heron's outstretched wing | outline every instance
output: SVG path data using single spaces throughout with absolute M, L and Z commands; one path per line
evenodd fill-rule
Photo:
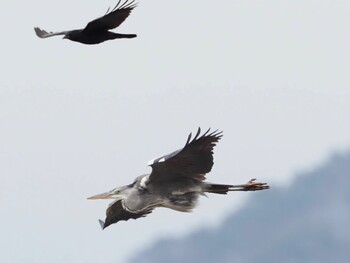
M 40 38 L 44 38 L 60 35 L 65 35 L 70 31 L 54 32 L 48 32 L 39 28 L 40 27 L 36 27 L 34 28 L 36 35 Z
M 199 127 L 196 136 L 191 141 L 192 134 L 190 134 L 184 148 L 176 151 L 168 155 L 150 161 L 149 164 L 152 168 L 152 172 L 150 175 L 148 183 L 156 181 L 168 180 L 172 177 L 190 177 L 197 180 L 205 180 L 205 174 L 211 171 L 213 164 L 213 148 L 222 136 L 222 132 L 215 131 L 210 133 L 210 129 L 200 136 L 201 131 Z
M 119 0 L 118 4 L 109 12 L 109 8 L 107 11 L 105 15 L 90 22 L 86 26 L 83 31 L 87 32 L 106 31 L 117 27 L 124 22 L 126 18 L 130 15 L 131 11 L 138 5 L 134 2 L 134 0 L 128 3 L 128 0 L 125 1 L 124 3 L 120 4 L 121 0 Z
M 112 224 L 116 223 L 119 221 L 124 220 L 126 221 L 130 219 L 135 219 L 146 216 L 148 214 L 152 212 L 152 209 L 150 208 L 142 210 L 136 211 L 129 210 L 124 204 L 124 200 L 117 200 L 109 205 L 106 212 L 106 218 L 104 223 L 101 219 L 100 222 L 101 226 L 103 229 L 107 227 Z

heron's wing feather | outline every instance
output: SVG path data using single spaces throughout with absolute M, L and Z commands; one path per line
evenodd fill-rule
M 119 0 L 118 4 L 109 12 L 109 8 L 106 14 L 105 15 L 90 22 L 87 25 L 84 29 L 84 32 L 92 32 L 109 30 L 117 27 L 124 22 L 126 18 L 130 15 L 131 11 L 135 8 L 137 4 L 133 1 L 129 2 L 126 0 L 124 3 L 120 4 L 121 0 Z
M 149 179 L 149 182 L 159 180 L 166 180 L 173 176 L 180 176 L 191 177 L 198 180 L 205 180 L 205 174 L 211 171 L 213 164 L 213 148 L 222 136 L 222 132 L 217 131 L 211 132 L 208 129 L 204 134 L 200 135 L 201 131 L 199 128 L 194 138 L 191 141 L 192 134 L 189 135 L 186 144 L 183 148 L 172 153 L 156 159 L 150 162 L 149 164 L 152 168 L 152 172 Z
M 35 27 L 34 30 L 36 34 L 39 38 L 44 38 L 60 35 L 67 35 L 65 34 L 69 32 L 70 31 L 54 32 L 48 32 L 39 28 L 40 27 Z
M 147 209 L 135 211 L 130 210 L 124 205 L 124 201 L 122 200 L 117 200 L 109 205 L 106 212 L 106 218 L 104 223 L 103 221 L 103 229 L 107 227 L 112 224 L 116 223 L 119 221 L 124 220 L 126 221 L 130 219 L 135 219 L 146 216 L 148 214 L 152 212 L 152 209 L 149 208 Z

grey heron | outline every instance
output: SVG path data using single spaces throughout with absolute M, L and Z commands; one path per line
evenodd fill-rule
M 136 34 L 124 34 L 116 33 L 108 31 L 117 27 L 124 22 L 126 18 L 130 15 L 131 11 L 135 8 L 137 4 L 133 1 L 129 2 L 126 0 L 124 3 L 120 4 L 121 0 L 118 3 L 111 11 L 108 9 L 105 15 L 94 20 L 88 23 L 85 28 L 81 29 L 67 31 L 57 32 L 48 32 L 37 27 L 34 28 L 36 35 L 40 38 L 45 38 L 60 35 L 64 35 L 63 39 L 68 39 L 72 41 L 79 42 L 85 44 L 98 44 L 105 41 L 120 38 L 132 38 L 136 37 Z
M 200 127 L 192 140 L 192 134 L 190 133 L 184 147 L 172 153 L 153 160 L 147 164 L 152 167 L 152 173 L 143 175 L 136 178 L 132 184 L 116 188 L 110 191 L 87 198 L 90 199 L 116 199 L 107 208 L 105 221 L 99 220 L 102 228 L 103 229 L 121 220 L 137 219 L 143 217 L 152 212 L 152 210 L 158 207 L 164 207 L 183 212 L 190 212 L 196 205 L 198 197 L 207 193 L 226 194 L 230 191 L 252 191 L 268 189 L 270 187 L 265 183 L 256 182 L 256 179 L 252 179 L 245 184 L 236 185 L 222 184 L 216 184 L 205 182 L 205 175 L 211 171 L 213 164 L 213 149 L 216 144 L 222 137 L 222 132 L 215 131 L 211 133 L 209 128 L 204 134 L 200 135 L 201 132 Z

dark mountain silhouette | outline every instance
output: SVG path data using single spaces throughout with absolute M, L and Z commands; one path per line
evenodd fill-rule
M 253 196 L 244 207 L 226 219 L 218 229 L 202 229 L 182 239 L 168 239 L 157 242 L 151 248 L 140 253 L 130 261 L 139 263 L 178 262 L 185 263 L 189 262 L 252 263 L 298 263 L 349 262 L 350 254 L 350 153 L 334 155 L 327 163 L 313 171 L 305 173 L 297 177 L 293 184 L 289 188 L 276 187 Z

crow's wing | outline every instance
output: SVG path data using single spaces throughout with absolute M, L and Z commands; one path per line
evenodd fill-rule
M 138 5 L 134 2 L 134 0 L 128 3 L 128 0 L 127 0 L 122 4 L 120 5 L 121 0 L 119 0 L 118 4 L 109 12 L 109 8 L 107 11 L 105 15 L 90 22 L 86 26 L 83 31 L 86 32 L 106 31 L 117 27 L 124 22 L 126 18 L 130 15 L 131 11 Z
M 149 162 L 149 164 L 152 168 L 152 172 L 147 183 L 158 181 L 170 180 L 171 178 L 178 177 L 189 177 L 201 181 L 205 179 L 205 174 L 211 171 L 213 164 L 213 148 L 222 136 L 222 132 L 215 131 L 210 133 L 210 129 L 200 136 L 200 127 L 192 141 L 191 138 L 192 134 L 188 135 L 188 140 L 183 148 L 163 157 L 157 158 Z
M 56 33 L 52 32 L 48 32 L 37 27 L 34 28 L 36 35 L 40 38 L 44 38 L 60 35 L 65 35 L 70 31 L 54 32 Z
M 104 223 L 102 220 L 99 220 L 100 224 L 103 229 L 107 227 L 112 224 L 116 223 L 119 221 L 124 220 L 126 221 L 130 219 L 135 219 L 146 216 L 148 214 L 152 212 L 152 208 L 148 208 L 143 210 L 134 211 L 130 210 L 125 206 L 124 201 L 125 200 L 118 200 L 110 204 L 106 211 L 106 218 Z

